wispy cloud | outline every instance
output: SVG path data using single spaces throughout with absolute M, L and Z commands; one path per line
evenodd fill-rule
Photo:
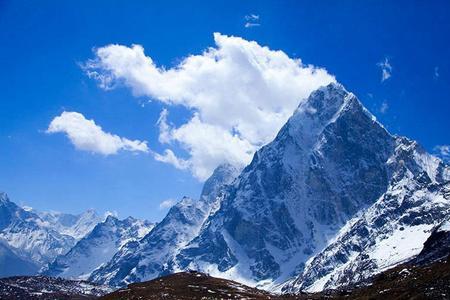
M 169 208 L 176 204 L 176 201 L 175 200 L 170 198 L 171 199 L 167 199 L 161 202 L 160 201 L 159 208 L 160 210 L 164 210 Z
M 260 16 L 255 14 L 249 14 L 244 17 L 245 23 L 245 28 L 247 28 L 256 27 L 261 25 L 260 22 Z
M 388 58 L 386 57 L 385 59 L 377 64 L 377 66 L 379 66 L 382 72 L 381 82 L 383 82 L 391 77 L 392 73 L 392 67 L 390 63 Z
M 434 69 L 434 76 L 435 78 L 439 78 L 440 74 L 439 73 L 439 67 L 436 66 Z

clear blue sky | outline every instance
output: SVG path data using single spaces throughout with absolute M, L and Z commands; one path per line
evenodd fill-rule
M 200 193 L 201 183 L 188 172 L 155 160 L 151 155 L 124 151 L 108 156 L 77 150 L 63 134 L 45 134 L 50 122 L 64 110 L 81 112 L 86 118 L 95 120 L 105 131 L 129 138 L 148 141 L 148 147 L 160 152 L 165 149 L 158 141 L 158 130 L 155 124 L 164 105 L 156 100 L 142 107 L 142 97 L 134 97 L 129 89 L 123 86 L 106 92 L 80 68 L 80 64 L 94 57 L 93 48 L 113 44 L 131 45 L 139 43 L 158 65 L 172 67 L 189 54 L 197 54 L 214 45 L 213 32 L 241 37 L 301 59 L 305 63 L 323 67 L 364 103 L 391 132 L 418 140 L 430 153 L 436 145 L 450 145 L 450 2 L 446 1 L 13 1 L 1 0 L 0 8 L 0 190 L 7 192 L 14 201 L 44 210 L 56 210 L 76 213 L 91 207 L 100 211 L 117 211 L 122 218 L 128 215 L 158 220 L 167 212 L 159 208 L 160 202 L 167 199 L 178 199 L 184 195 L 195 197 Z M 382 82 L 379 63 L 388 58 L 391 77 Z M 183 110 L 172 109 L 170 115 L 175 124 L 190 116 Z M 257 26 L 245 28 L 245 15 L 258 14 Z

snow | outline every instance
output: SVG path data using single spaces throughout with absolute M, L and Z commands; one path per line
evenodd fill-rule
M 379 269 L 378 273 L 388 268 L 392 267 L 417 255 L 423 249 L 423 244 L 427 239 L 429 237 L 434 226 L 433 224 L 424 224 L 422 225 L 407 227 L 402 230 L 396 230 L 387 237 L 377 241 L 375 247 L 367 251 L 372 259 L 376 260 Z
M 450 230 L 450 219 L 449 221 L 448 219 L 443 222 L 442 223 L 437 229 L 438 232 L 449 232 Z
M 49 265 L 43 272 L 49 275 L 73 279 L 88 279 L 93 271 L 97 269 L 106 263 L 128 242 L 139 240 L 147 234 L 154 228 L 154 224 L 147 221 L 138 220 L 131 218 L 120 220 L 112 216 L 108 216 L 106 220 L 96 225 L 92 231 L 78 242 L 68 253 L 58 256 L 53 263 Z

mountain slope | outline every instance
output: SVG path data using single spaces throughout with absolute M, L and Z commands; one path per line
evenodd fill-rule
M 131 217 L 121 220 L 109 215 L 106 220 L 96 225 L 92 231 L 78 242 L 68 253 L 59 256 L 41 272 L 49 276 L 55 276 L 74 279 L 74 278 L 85 279 L 96 269 L 110 260 L 117 251 L 129 241 L 135 241 L 140 239 L 153 229 L 154 224 L 147 221 L 138 220 Z
M 391 181 L 387 191 L 375 204 L 341 230 L 339 236 L 308 264 L 303 274 L 287 286 L 284 290 L 293 291 L 305 290 L 314 291 L 319 291 L 325 288 L 334 288 L 364 280 L 382 271 L 408 260 L 419 253 L 434 227 L 442 222 L 450 212 L 450 169 L 439 160 L 425 153 L 416 143 L 403 138 L 396 138 L 397 145 L 393 154 L 387 162 L 391 175 Z
M 181 201 L 171 208 L 165 218 L 159 223 L 155 227 L 152 231 L 141 240 L 137 242 L 131 242 L 126 245 L 105 265 L 94 272 L 90 278 L 91 281 L 117 286 L 122 286 L 131 282 L 141 281 L 151 279 L 175 271 L 174 266 L 171 262 L 181 249 L 192 239 L 197 235 L 203 223 L 210 213 L 216 210 L 217 208 L 222 186 L 229 183 L 234 179 L 238 172 L 235 168 L 230 165 L 221 165 L 214 172 L 210 179 L 205 182 L 205 187 L 199 200 L 195 200 L 188 198 L 183 198 Z
M 20 257 L 16 254 L 14 252 L 6 243 L 0 241 L 0 277 L 6 277 L 16 275 L 30 275 L 35 274 L 38 270 L 38 266 L 35 264 Z
M 102 220 L 93 210 L 77 215 L 66 214 L 57 212 L 41 212 L 25 207 L 20 207 L 10 200 L 5 193 L 0 193 L 0 239 L 4 242 L 5 246 L 3 254 L 11 258 L 11 254 L 7 249 L 11 250 L 14 255 L 20 260 L 25 262 L 29 271 L 29 263 L 33 265 L 32 270 L 37 267 L 41 267 L 54 260 L 56 256 L 64 254 L 73 247 L 79 238 L 90 232 L 95 225 Z M 19 275 L 23 273 L 18 273 L 14 275 Z
M 237 282 L 216 278 L 197 272 L 186 272 L 169 275 L 146 282 L 131 284 L 124 288 L 103 296 L 101 299 L 214 299 L 294 299 L 298 300 L 305 299 L 359 299 L 363 300 L 372 299 L 448 299 L 450 294 L 450 222 L 445 222 L 434 230 L 423 245 L 423 249 L 417 257 L 401 265 L 383 272 L 360 285 L 345 286 L 335 290 L 328 290 L 318 293 L 284 294 L 274 294 L 246 286 Z
M 4 193 L 0 193 L 0 238 L 6 242 L 18 255 L 34 262 L 40 266 L 52 260 L 58 255 L 67 251 L 75 244 L 75 239 L 70 236 L 62 234 L 51 228 L 44 225 L 45 222 L 34 212 L 25 210 L 9 200 L 8 196 Z
M 0 280 L 0 299 L 29 300 L 61 300 L 65 299 L 69 300 L 80 300 L 95 299 L 112 291 L 111 288 L 94 284 L 84 281 L 79 281 L 67 280 L 60 278 L 54 278 L 42 276 L 17 276 L 1 279 Z
M 123 299 L 145 299 L 149 300 L 154 299 L 156 300 L 163 299 L 191 300 L 196 299 L 257 299 L 276 299 L 270 293 L 243 285 L 237 282 L 211 277 L 205 274 L 194 272 L 184 272 L 169 275 L 146 282 L 130 284 L 127 288 L 121 289 L 101 297 L 102 300 Z
M 58 212 L 42 212 L 33 210 L 44 222 L 42 225 L 53 229 L 64 235 L 72 236 L 74 239 L 79 240 L 91 231 L 96 225 L 104 220 L 104 218 L 98 215 L 94 210 L 90 209 L 80 214 L 76 215 Z

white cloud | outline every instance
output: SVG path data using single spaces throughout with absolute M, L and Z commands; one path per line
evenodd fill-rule
M 382 82 L 390 78 L 392 74 L 392 67 L 387 57 L 384 60 L 384 61 L 378 63 L 377 65 L 381 68 L 382 72 L 382 76 L 381 80 Z
M 439 145 L 435 147 L 434 150 L 439 156 L 446 160 L 450 161 L 450 145 Z
M 386 100 L 384 100 L 381 105 L 379 110 L 382 114 L 386 113 L 389 107 L 389 106 Z
M 244 26 L 246 27 L 244 28 L 248 28 L 260 26 L 260 21 L 259 23 L 260 18 L 259 15 L 253 14 L 249 14 L 244 17 L 245 21 L 246 21 Z
M 159 209 L 162 210 L 167 209 L 171 207 L 176 204 L 176 201 L 173 199 L 167 199 L 163 201 L 159 204 Z
M 96 124 L 93 120 L 88 120 L 81 114 L 77 112 L 64 112 L 59 116 L 55 117 L 51 122 L 47 130 L 47 133 L 65 133 L 72 143 L 77 149 L 98 153 L 105 155 L 116 154 L 119 150 L 123 150 L 135 152 L 148 152 L 147 141 L 131 140 L 112 134 L 103 131 L 101 127 Z
M 215 47 L 209 48 L 199 55 L 191 55 L 185 58 L 176 67 L 168 68 L 156 65 L 151 57 L 145 55 L 143 46 L 135 45 L 130 47 L 119 45 L 109 45 L 95 50 L 96 58 L 87 62 L 84 67 L 89 76 L 98 80 L 101 87 L 105 89 L 113 88 L 121 84 L 129 87 L 135 96 L 146 96 L 166 104 L 184 106 L 192 112 L 191 119 L 177 128 L 168 123 L 168 111 L 164 109 L 158 122 L 160 132 L 159 141 L 172 146 L 174 142 L 185 150 L 188 156 L 184 161 L 177 158 L 181 154 L 166 150 L 164 155 L 155 155 L 156 159 L 170 163 L 180 168 L 189 168 L 198 179 L 205 179 L 217 165 L 226 161 L 238 165 L 248 164 L 257 149 L 272 140 L 302 99 L 306 98 L 312 91 L 335 80 L 325 69 L 303 64 L 300 59 L 289 58 L 283 51 L 275 51 L 251 41 L 236 37 L 214 33 Z

